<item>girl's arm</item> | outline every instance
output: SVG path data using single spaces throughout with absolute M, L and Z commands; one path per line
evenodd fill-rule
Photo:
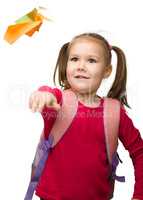
M 134 168 L 135 182 L 134 187 L 134 191 L 132 199 L 135 200 L 143 200 L 143 140 L 139 131 L 134 125 L 131 119 L 127 114 L 125 108 L 121 106 L 120 120 L 119 133 L 119 138 L 123 144 L 126 150 L 130 151 L 129 152 L 130 157 L 131 157 Z
M 43 116 L 44 124 L 44 133 L 46 138 L 47 138 L 54 123 L 56 119 L 57 113 L 57 111 L 51 108 L 49 108 L 45 106 L 44 106 L 43 110 L 41 112 L 42 118 Z M 54 88 L 52 89 L 51 87 L 47 86 L 40 86 L 42 87 L 38 88 L 38 91 L 49 92 L 51 93 L 56 97 L 57 101 L 58 104 L 62 105 L 62 93 L 58 88 Z

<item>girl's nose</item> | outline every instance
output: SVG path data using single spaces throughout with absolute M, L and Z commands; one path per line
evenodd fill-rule
M 82 61 L 78 63 L 77 70 L 81 70 L 79 71 L 84 70 L 85 70 L 85 62 Z

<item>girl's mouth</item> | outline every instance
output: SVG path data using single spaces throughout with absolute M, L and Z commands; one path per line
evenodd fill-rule
M 75 75 L 75 78 L 80 79 L 89 79 L 89 77 L 81 75 L 77 75 L 76 77 Z

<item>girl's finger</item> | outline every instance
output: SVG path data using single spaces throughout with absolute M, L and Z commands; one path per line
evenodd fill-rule
M 38 112 L 41 112 L 43 109 L 45 104 L 43 102 L 41 103 L 40 103 L 37 109 Z
M 36 93 L 34 92 L 30 95 L 29 100 L 29 108 L 32 109 L 33 104 L 36 100 Z
M 36 112 L 37 106 L 35 103 L 33 103 L 31 108 L 32 112 Z
M 29 98 L 29 108 L 31 109 L 32 108 L 33 100 L 33 93 Z
M 46 101 L 46 106 L 49 107 L 53 107 L 53 104 L 55 100 L 54 99 L 50 97 L 50 100 L 49 97 Z
M 33 98 L 32 107 L 32 111 L 35 112 L 36 112 L 38 107 L 39 107 L 40 101 L 39 95 L 35 95 Z
M 60 105 L 56 102 L 53 102 L 51 106 L 48 107 L 52 108 L 57 111 L 60 109 Z
M 54 109 L 58 111 L 61 107 L 59 104 L 55 103 L 54 102 L 53 107 Z

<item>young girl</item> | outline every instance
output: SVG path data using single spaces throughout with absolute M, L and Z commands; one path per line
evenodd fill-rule
M 109 179 L 110 175 L 109 164 L 107 158 L 106 148 L 104 135 L 103 118 L 103 108 L 104 98 L 96 94 L 101 84 L 102 80 L 109 77 L 112 71 L 111 59 L 113 50 L 117 56 L 117 69 L 115 79 L 112 86 L 107 95 L 107 97 L 111 97 L 116 99 L 121 102 L 120 111 L 120 118 L 119 131 L 118 135 L 126 150 L 128 150 L 134 166 L 135 174 L 135 179 L 134 192 L 132 198 L 134 200 L 143 200 L 143 142 L 139 130 L 135 128 L 132 121 L 127 114 L 124 105 L 130 108 L 127 101 L 126 88 L 127 73 L 125 56 L 122 50 L 118 47 L 109 45 L 105 38 L 95 33 L 84 33 L 73 38 L 71 42 L 64 44 L 60 51 L 54 74 L 54 83 L 55 81 L 56 72 L 58 68 L 58 77 L 60 86 L 65 90 L 70 88 L 76 95 L 78 99 L 78 109 L 75 117 L 70 126 L 67 130 L 63 137 L 51 151 L 48 158 L 36 189 L 36 195 L 40 197 L 43 200 L 108 200 L 111 198 L 112 188 L 111 183 Z M 60 89 L 56 88 L 53 89 L 47 86 L 41 86 L 39 90 L 31 94 L 29 102 L 29 106 L 33 112 L 38 111 L 42 114 L 44 122 L 44 132 L 46 139 L 56 118 L 56 116 L 62 104 L 62 93 Z M 95 113 L 95 115 L 91 115 L 90 113 Z

